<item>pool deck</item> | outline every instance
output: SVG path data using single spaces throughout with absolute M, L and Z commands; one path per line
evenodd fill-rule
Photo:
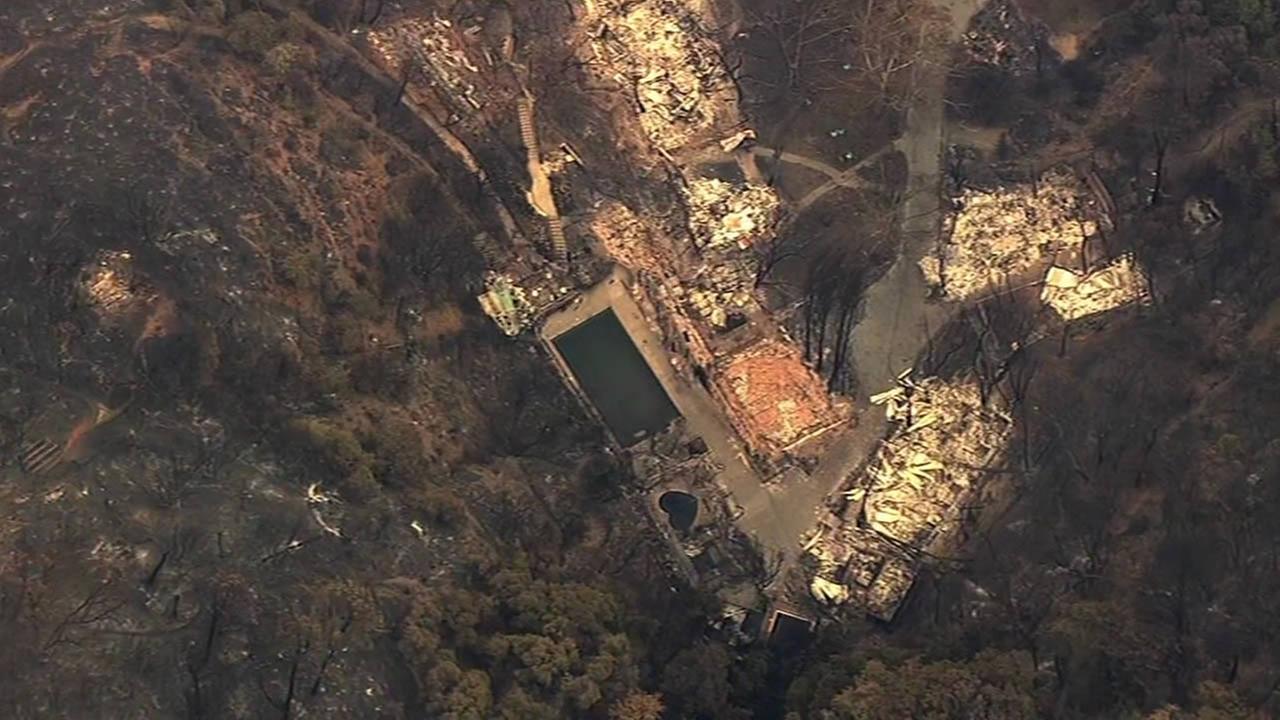
M 829 483 L 810 479 L 766 486 L 747 459 L 745 449 L 714 400 L 691 376 L 676 369 L 657 332 L 645 318 L 627 288 L 630 280 L 626 269 L 616 268 L 608 278 L 562 309 L 548 316 L 542 324 L 539 335 L 575 391 L 585 397 L 564 360 L 551 341 L 606 309 L 611 308 L 685 421 L 689 431 L 703 439 L 716 462 L 721 466 L 719 480 L 744 512 L 737 522 L 742 529 L 754 535 L 766 548 L 788 555 L 797 553 L 797 540 L 813 524 L 817 507 L 830 489 Z

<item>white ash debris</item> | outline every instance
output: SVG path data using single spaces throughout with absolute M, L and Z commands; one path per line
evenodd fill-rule
M 1043 31 L 1027 21 L 1012 0 L 995 0 L 986 5 L 972 20 L 971 29 L 963 35 L 963 46 L 973 62 L 1004 68 L 1019 75 L 1035 71 L 1037 41 Z
M 887 622 L 892 620 L 914 583 L 916 572 L 914 565 L 902 556 L 890 556 L 881 565 L 876 580 L 867 590 L 865 602 L 868 614 Z
M 478 297 L 481 308 L 499 327 L 507 336 L 516 336 L 536 320 L 536 310 L 525 289 L 517 284 L 509 275 L 498 273 L 489 273 L 486 277 L 486 292 Z
M 695 280 L 696 285 L 688 291 L 688 302 L 700 315 L 714 326 L 720 328 L 726 327 L 730 313 L 746 313 L 756 305 L 752 289 L 755 271 L 750 258 L 734 257 L 725 257 L 712 264 L 706 265 L 698 270 Z
M 641 105 L 640 122 L 648 137 L 663 150 L 674 150 L 685 146 L 692 137 L 715 126 L 718 120 L 716 106 L 719 98 L 734 98 L 732 85 L 711 39 L 711 34 L 689 4 L 675 0 L 599 0 L 589 21 L 597 24 L 593 31 L 595 56 L 604 61 L 611 76 L 635 87 L 636 95 Z
M 570 278 L 556 268 L 544 268 L 515 277 L 506 273 L 490 271 L 485 278 L 486 291 L 477 298 L 482 309 L 499 327 L 507 336 L 516 336 L 540 320 L 545 313 L 571 300 L 577 290 Z
M 819 602 L 831 606 L 848 605 L 858 606 L 877 619 L 891 621 L 914 583 L 915 567 L 911 557 L 871 531 L 850 522 L 837 527 L 824 527 L 805 547 L 817 568 L 810 583 L 810 593 Z
M 590 231 L 599 241 L 607 253 L 619 263 L 633 270 L 642 270 L 660 278 L 669 273 L 675 266 L 655 244 L 655 237 L 646 223 L 633 211 L 622 203 L 609 200 L 601 203 L 595 207 L 589 218 Z
M 949 300 L 966 300 L 985 293 L 1042 265 L 1060 251 L 1074 247 L 1098 233 L 1098 224 L 1087 212 L 1086 190 L 1073 176 L 1063 172 L 1050 172 L 1034 183 L 1011 186 L 992 191 L 967 190 L 956 200 L 957 212 L 949 218 L 951 233 L 940 245 L 936 256 L 927 256 L 919 262 L 928 283 L 940 288 Z
M 337 537 L 343 537 L 338 525 L 343 513 L 338 508 L 342 501 L 335 494 L 326 492 L 321 487 L 319 483 L 311 483 L 306 489 L 306 500 L 311 509 L 313 519 L 323 531 Z M 332 522 L 324 516 L 326 511 L 333 515 Z
M 842 604 L 848 601 L 850 596 L 848 588 L 842 584 L 827 579 L 819 575 L 812 580 L 810 589 L 813 596 L 820 601 L 829 604 Z
M 688 182 L 685 194 L 690 213 L 690 219 L 695 241 L 700 247 L 718 248 L 735 246 L 740 249 L 747 249 L 773 229 L 781 206 L 780 198 L 772 187 L 736 184 L 713 178 L 697 178 Z
M 1041 301 L 1050 307 L 1066 322 L 1114 310 L 1132 304 L 1144 304 L 1149 302 L 1150 295 L 1146 278 L 1131 255 L 1125 255 L 1106 266 L 1084 275 L 1060 266 L 1052 266 L 1046 275 L 1041 295 Z
M 1183 219 L 1186 224 L 1192 227 L 1193 234 L 1199 234 L 1221 223 L 1223 218 L 1222 214 L 1213 198 L 1201 196 L 1193 196 L 1187 198 L 1183 206 Z
M 732 153 L 741 149 L 748 149 L 755 144 L 757 137 L 755 130 L 749 127 L 738 131 L 721 140 L 720 145 L 721 149 L 726 153 Z
M 454 38 L 456 31 L 450 21 L 433 16 L 428 18 L 408 18 L 380 25 L 367 34 L 369 43 L 389 67 L 401 68 L 408 63 L 426 73 L 432 81 L 441 83 L 452 96 L 477 109 L 482 105 L 476 98 L 476 84 L 481 72 Z
M 1003 453 L 1011 424 L 1007 415 L 995 407 L 994 397 L 985 406 L 976 380 L 946 381 L 931 377 L 916 384 L 904 375 L 895 388 L 875 396 L 872 401 L 885 406 L 887 417 L 897 425 L 881 446 L 868 471 L 869 484 L 850 491 L 851 500 L 862 500 L 867 526 L 887 538 L 923 550 L 956 515 L 964 501 L 983 478 L 984 468 Z
M 158 249 L 168 255 L 190 254 L 204 250 L 217 250 L 222 253 L 231 253 L 230 247 L 209 227 L 173 231 L 156 240 L 155 244 Z
M 151 295 L 145 283 L 136 275 L 131 253 L 122 251 L 101 251 L 85 270 L 81 286 L 91 305 L 102 320 L 109 322 L 118 320 L 140 303 L 150 302 Z
M 548 176 L 552 177 L 562 175 L 572 166 L 583 167 L 581 159 L 568 145 L 562 144 L 555 151 L 544 153 L 540 163 L 542 171 Z
M 862 482 L 846 493 L 851 505 L 838 525 L 821 528 L 805 547 L 816 563 L 816 572 L 809 589 L 816 599 L 829 604 L 855 603 L 872 615 L 886 621 L 893 618 L 914 582 L 917 557 L 932 546 L 956 520 L 965 502 L 982 482 L 984 469 L 1004 453 L 1011 424 L 1010 418 L 990 401 L 984 406 L 975 380 L 946 381 L 933 377 L 914 383 L 909 371 L 899 377 L 896 386 L 871 398 L 872 403 L 884 406 L 893 429 L 877 451 Z

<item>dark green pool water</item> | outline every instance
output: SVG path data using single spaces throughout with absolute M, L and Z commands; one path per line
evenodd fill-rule
M 659 499 L 659 506 L 667 515 L 670 523 L 675 530 L 682 532 L 686 532 L 692 527 L 698 511 L 698 500 L 692 495 L 679 491 L 667 491 Z
M 612 310 L 606 310 L 558 337 L 553 342 L 570 367 L 577 379 L 620 443 L 630 445 L 666 427 L 678 414 L 673 404 Z

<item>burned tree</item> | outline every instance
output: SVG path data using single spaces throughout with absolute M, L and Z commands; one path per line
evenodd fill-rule
M 754 287 L 759 288 L 769 283 L 771 275 L 779 265 L 788 260 L 800 256 L 803 251 L 803 244 L 797 233 L 788 232 L 785 228 L 780 228 L 774 235 L 767 240 L 755 246 L 757 258 L 757 264 L 754 279 Z
M 820 0 L 816 2 L 780 3 L 766 10 L 749 14 L 752 24 L 764 32 L 774 46 L 774 54 L 786 68 L 786 91 L 798 91 L 804 89 L 810 74 L 824 68 L 837 60 L 844 44 L 850 40 L 849 18 L 842 3 L 837 0 Z
M 851 25 L 854 31 L 850 65 L 856 68 L 860 83 L 871 90 L 885 106 L 901 110 L 911 103 L 915 95 L 915 79 L 924 66 L 936 60 L 928 53 L 944 45 L 938 37 L 943 26 L 936 10 L 929 3 L 918 0 L 859 0 L 851 6 Z
M 803 334 L 804 356 L 820 375 L 826 375 L 829 390 L 845 389 L 848 381 L 851 342 L 862 294 L 871 277 L 872 266 L 865 257 L 854 258 L 853 262 L 825 253 L 816 257 L 809 265 L 805 283 L 803 306 Z
M 938 13 L 924 0 L 858 0 L 852 4 L 835 0 L 819 0 L 812 2 L 763 3 L 764 9 L 747 10 L 749 25 L 767 37 L 767 47 L 748 49 L 764 71 L 772 65 L 786 68 L 782 83 L 773 83 L 755 74 L 743 76 L 757 84 L 774 88 L 774 94 L 809 96 L 813 93 L 841 89 L 851 89 L 869 94 L 886 107 L 904 109 L 913 96 L 916 72 L 932 61 L 931 50 L 943 46 L 937 39 L 942 27 Z
M 1151 208 L 1160 205 L 1163 198 L 1163 185 L 1165 169 L 1165 163 L 1168 147 L 1168 138 L 1159 131 L 1154 131 L 1152 135 L 1155 154 L 1155 166 L 1151 188 L 1147 203 Z

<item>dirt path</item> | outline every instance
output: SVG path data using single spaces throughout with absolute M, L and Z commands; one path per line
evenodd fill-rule
M 826 162 L 806 156 L 758 145 L 752 147 L 750 151 L 752 155 L 803 166 L 827 176 L 828 180 L 812 190 L 793 204 L 796 210 L 801 212 L 838 187 L 849 188 L 867 187 L 870 183 L 858 175 L 861 170 L 882 158 L 884 154 L 895 149 L 893 145 L 886 146 L 863 159 L 853 166 L 843 170 L 835 167 Z
M 1169 153 L 1166 177 L 1177 177 L 1183 175 L 1193 164 L 1215 159 L 1225 148 L 1229 148 L 1244 134 L 1251 130 L 1261 118 L 1269 118 L 1276 99 L 1269 95 L 1246 100 L 1233 109 L 1228 116 L 1190 138 L 1178 148 L 1173 148 Z
M 840 178 L 849 171 L 843 171 L 824 161 L 787 151 L 782 151 L 762 145 L 751 146 L 750 152 L 754 155 L 769 158 L 803 166 L 821 173 L 832 179 Z M 863 166 L 870 157 L 858 164 Z

